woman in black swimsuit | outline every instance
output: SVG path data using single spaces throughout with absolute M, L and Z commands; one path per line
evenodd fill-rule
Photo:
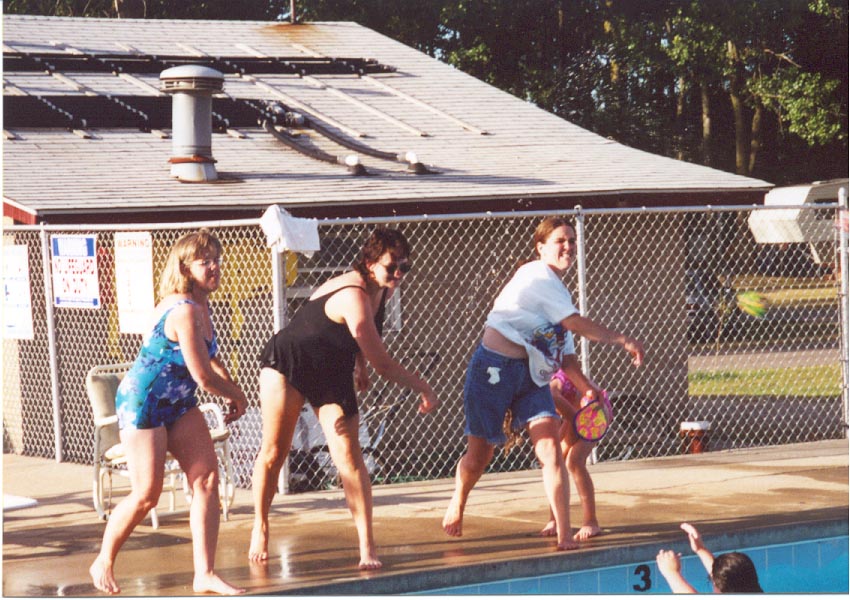
M 255 465 L 252 480 L 255 514 L 248 559 L 254 563 L 268 560 L 269 512 L 280 470 L 289 451 L 295 427 L 305 398 L 313 408 L 323 429 L 331 456 L 341 478 L 347 503 L 355 522 L 359 539 L 360 569 L 377 569 L 382 566 L 377 557 L 372 528 L 372 497 L 370 480 L 359 443 L 359 418 L 356 391 L 365 391 L 369 385 L 367 361 L 381 377 L 414 390 L 421 396 L 420 413 L 433 412 L 439 402 L 430 385 L 416 374 L 406 369 L 388 354 L 381 338 L 385 304 L 410 268 L 410 245 L 399 231 L 383 228 L 375 230 L 364 246 L 353 270 L 331 279 L 320 286 L 288 325 L 273 336 L 261 354 L 260 397 L 263 425 L 262 443 Z

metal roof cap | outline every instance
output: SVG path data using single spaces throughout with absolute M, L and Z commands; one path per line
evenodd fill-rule
M 164 70 L 160 75 L 163 92 L 172 92 L 207 91 L 212 93 L 223 90 L 224 77 L 222 73 L 212 68 L 201 65 L 181 65 Z

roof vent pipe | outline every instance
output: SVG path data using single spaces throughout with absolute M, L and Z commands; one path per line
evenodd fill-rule
M 160 75 L 162 91 L 173 95 L 172 108 L 172 137 L 171 176 L 181 181 L 194 182 L 214 181 L 218 178 L 211 149 L 212 137 L 212 95 L 223 90 L 223 74 L 214 69 L 198 65 L 182 65 L 164 70 Z

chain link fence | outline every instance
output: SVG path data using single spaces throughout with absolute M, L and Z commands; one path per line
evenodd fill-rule
M 578 307 L 593 320 L 642 340 L 647 348 L 647 364 L 636 370 L 623 350 L 576 339 L 584 370 L 612 395 L 615 417 L 611 432 L 597 445 L 594 460 L 605 461 L 841 438 L 847 432 L 847 290 L 846 237 L 840 241 L 836 205 L 800 209 L 800 214 L 829 224 L 830 239 L 820 239 L 817 249 L 804 243 L 757 244 L 747 224 L 751 213 L 770 209 L 743 208 L 564 211 L 576 220 L 579 245 L 578 265 L 565 278 Z M 532 232 L 546 212 L 382 219 L 319 221 L 322 249 L 311 257 L 272 254 L 256 221 L 133 227 L 152 234 L 154 279 L 158 278 L 171 245 L 181 234 L 210 225 L 225 247 L 222 286 L 211 298 L 221 356 L 249 398 L 249 413 L 231 426 L 234 476 L 239 487 L 248 487 L 261 436 L 257 378 L 259 353 L 276 326 L 297 312 L 320 282 L 349 269 L 366 237 L 377 224 L 400 228 L 412 243 L 414 266 L 388 308 L 383 337 L 392 355 L 425 375 L 443 402 L 435 414 L 418 415 L 416 395 L 373 375 L 370 390 L 361 396 L 361 444 L 376 484 L 449 477 L 465 448 L 462 392 L 466 363 L 480 337 L 492 301 L 520 263 L 533 257 Z M 90 367 L 134 360 L 142 335 L 121 333 L 116 300 L 115 235 L 119 227 L 38 228 L 6 227 L 3 246 L 27 246 L 33 339 L 3 339 L 4 451 L 86 464 L 92 460 L 93 422 L 84 382 Z M 58 233 L 95 236 L 100 306 L 94 309 L 52 306 L 49 237 Z M 309 408 L 303 409 L 296 432 L 285 479 L 291 492 L 339 485 L 316 420 Z M 528 469 L 537 466 L 529 443 L 496 455 L 491 471 Z M 755 291 L 765 310 L 756 317 L 739 308 L 740 293 Z M 275 290 L 275 272 L 284 284 Z

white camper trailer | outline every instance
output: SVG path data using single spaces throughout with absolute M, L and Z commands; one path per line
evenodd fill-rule
M 846 195 L 848 187 L 848 179 L 835 179 L 805 184 L 774 188 L 765 195 L 765 206 L 782 206 L 774 210 L 755 210 L 749 218 L 748 225 L 757 243 L 770 244 L 807 243 L 811 249 L 813 258 L 817 264 L 831 263 L 833 259 L 832 252 L 835 232 L 834 223 L 834 212 L 828 211 L 809 210 L 812 207 L 802 208 L 807 205 L 834 204 L 839 201 L 839 190 L 844 189 Z

